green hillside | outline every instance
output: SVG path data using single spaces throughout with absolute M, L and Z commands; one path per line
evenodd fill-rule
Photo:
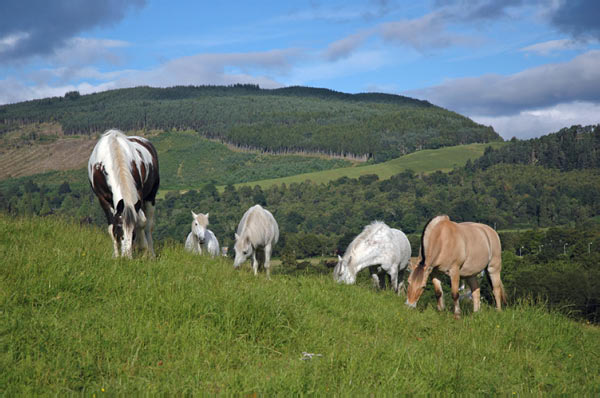
M 343 177 L 356 178 L 367 175 L 377 175 L 380 180 L 388 179 L 394 175 L 410 169 L 417 173 L 430 173 L 436 171 L 448 172 L 455 168 L 464 166 L 468 160 L 474 160 L 481 156 L 487 147 L 499 148 L 503 146 L 503 141 L 485 144 L 472 144 L 441 148 L 436 150 L 423 150 L 381 163 L 371 165 L 336 168 L 324 171 L 300 174 L 287 177 L 249 182 L 237 184 L 237 186 L 250 186 L 259 185 L 262 189 L 281 184 L 301 183 L 307 180 L 317 183 L 326 183 Z
M 419 149 L 429 149 L 478 142 L 502 141 L 492 128 L 479 125 L 469 119 L 426 102 L 396 95 L 374 94 L 345 94 L 329 90 L 300 87 L 266 90 L 253 86 L 237 86 L 231 87 L 189 87 L 157 88 L 143 87 L 115 90 L 81 96 L 69 92 L 65 97 L 44 99 L 0 106 L 0 133 L 9 131 L 22 124 L 57 121 L 65 134 L 91 134 L 117 127 L 125 131 L 144 130 L 194 130 L 206 137 L 219 139 L 236 145 L 274 152 L 309 151 L 347 156 L 372 157 L 378 162 L 388 160 Z
M 104 229 L 81 227 L 51 218 L 10 218 L 0 214 L 0 351 L 0 391 L 6 396 L 82 394 L 89 396 L 144 394 L 188 394 L 283 395 L 312 394 L 325 395 L 450 394 L 519 395 L 562 394 L 573 396 L 600 394 L 600 329 L 525 303 L 511 305 L 499 314 L 485 304 L 480 314 L 471 314 L 466 304 L 462 320 L 456 322 L 449 311 L 439 313 L 433 309 L 434 301 L 421 299 L 418 310 L 409 310 L 393 292 L 374 292 L 365 277 L 355 286 L 336 285 L 327 269 L 296 272 L 277 268 L 269 282 L 262 274 L 255 278 L 247 267 L 236 272 L 228 259 L 209 260 L 184 253 L 180 245 L 159 246 L 157 260 L 115 260 L 110 257 L 111 243 Z M 315 355 L 303 361 L 303 352 Z

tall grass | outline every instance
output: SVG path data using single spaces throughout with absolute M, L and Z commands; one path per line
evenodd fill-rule
M 83 393 L 234 393 L 238 394 L 311 393 L 365 394 L 370 393 L 541 393 L 600 393 L 600 329 L 573 321 L 526 302 L 499 313 L 485 306 L 480 314 L 467 314 L 456 322 L 449 311 L 438 314 L 431 303 L 420 303 L 420 310 L 408 310 L 392 292 L 375 292 L 366 282 L 353 286 L 336 285 L 329 274 L 275 272 L 270 282 L 262 274 L 255 278 L 248 268 L 235 272 L 229 259 L 212 260 L 187 254 L 177 244 L 158 247 L 158 259 L 117 260 L 110 258 L 111 244 L 106 232 L 73 225 L 61 220 L 35 218 L 14 220 L 0 214 L 0 392 L 7 395 Z M 303 352 L 321 354 L 302 361 Z

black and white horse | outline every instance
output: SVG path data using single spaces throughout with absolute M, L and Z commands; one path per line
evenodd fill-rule
M 152 144 L 144 138 L 135 136 L 128 137 L 120 131 L 112 129 L 104 133 L 97 143 L 90 157 L 88 164 L 88 176 L 92 189 L 97 196 L 107 218 L 109 233 L 113 241 L 114 257 L 122 256 L 131 258 L 134 244 L 154 255 L 152 232 L 154 225 L 154 213 L 155 197 L 159 187 L 159 172 L 157 152 Z

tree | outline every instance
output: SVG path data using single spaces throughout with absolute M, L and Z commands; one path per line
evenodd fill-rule
M 64 195 L 72 192 L 72 191 L 68 182 L 64 181 L 63 182 L 59 187 L 58 190 L 58 194 L 60 195 Z

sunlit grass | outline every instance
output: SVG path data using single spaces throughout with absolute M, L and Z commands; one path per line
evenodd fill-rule
M 455 322 L 450 311 L 438 313 L 431 302 L 420 302 L 420 310 L 409 310 L 393 292 L 376 292 L 364 277 L 357 286 L 337 285 L 328 272 L 283 272 L 277 267 L 270 281 L 261 274 L 255 278 L 248 267 L 235 272 L 229 259 L 209 259 L 186 254 L 179 245 L 158 245 L 158 259 L 112 260 L 111 243 L 106 232 L 52 219 L 12 219 L 0 215 L 0 391 L 8 396 L 70 393 L 212 393 L 259 394 L 290 393 L 347 394 L 498 393 L 503 395 L 540 393 L 599 394 L 600 379 L 600 328 L 578 323 L 527 302 L 498 313 L 485 305 L 482 312 L 472 315 L 465 304 L 463 319 Z M 303 361 L 303 352 L 321 355 Z

